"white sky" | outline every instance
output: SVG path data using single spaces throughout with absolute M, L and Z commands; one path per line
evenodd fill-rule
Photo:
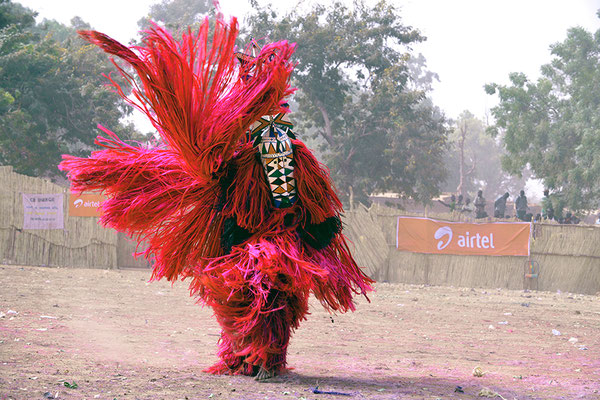
M 509 72 L 523 72 L 534 81 L 540 76 L 540 67 L 551 60 L 550 45 L 565 40 L 568 28 L 580 26 L 592 32 L 600 29 L 600 19 L 595 15 L 600 6 L 600 0 L 405 0 L 403 8 L 404 21 L 420 30 L 429 39 L 415 49 L 425 56 L 430 70 L 439 74 L 440 82 L 434 85 L 433 101 L 450 117 L 455 118 L 465 109 L 482 119 L 498 100 L 484 93 L 483 84 L 495 82 L 507 84 Z
M 523 72 L 532 79 L 538 79 L 540 66 L 550 61 L 549 45 L 564 40 L 568 27 L 580 26 L 594 32 L 600 28 L 600 20 L 595 15 L 600 6 L 600 0 L 387 0 L 399 9 L 404 23 L 419 29 L 429 39 L 414 48 L 426 57 L 429 69 L 439 74 L 440 82 L 435 84 L 432 96 L 434 103 L 444 110 L 448 117 L 455 118 L 464 110 L 468 110 L 480 118 L 484 118 L 489 109 L 496 104 L 496 99 L 483 93 L 484 83 L 507 83 L 509 72 Z M 125 43 L 137 34 L 137 21 L 148 13 L 150 5 L 160 0 L 14 0 L 39 12 L 41 18 L 55 19 L 67 25 L 73 16 L 79 16 L 97 29 Z M 241 20 L 250 9 L 249 0 L 220 0 L 221 7 L 225 14 L 238 16 Z M 303 8 L 312 1 L 303 0 Z

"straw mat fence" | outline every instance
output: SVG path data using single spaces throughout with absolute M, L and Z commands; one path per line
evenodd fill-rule
M 72 217 L 68 215 L 67 205 L 69 190 L 44 179 L 30 177 L 14 173 L 11 166 L 0 167 L 0 262 L 4 264 L 62 266 L 101 268 L 115 268 L 119 266 L 145 266 L 145 260 L 134 260 L 132 256 L 135 246 L 123 236 L 119 236 L 114 230 L 101 227 L 96 217 Z M 41 194 L 64 193 L 64 229 L 40 230 L 23 230 L 24 215 L 22 194 Z
M 535 289 L 593 294 L 600 292 L 600 228 L 591 226 L 540 224 L 534 225 L 530 259 L 539 267 L 539 277 L 533 281 L 524 280 L 524 272 L 528 265 L 528 257 L 501 257 L 422 254 L 398 251 L 395 247 L 396 221 L 398 215 L 410 215 L 396 209 L 374 205 L 369 209 L 361 206 L 347 212 L 344 218 L 344 231 L 357 260 L 367 273 L 378 281 L 454 286 L 523 289 L 526 283 Z M 68 215 L 67 201 L 69 193 L 68 189 L 43 179 L 29 177 L 14 173 L 11 167 L 0 167 L 0 263 L 7 264 L 102 268 L 150 267 L 144 258 L 135 259 L 131 256 L 137 245 L 124 235 L 102 227 L 96 217 L 72 217 Z M 22 193 L 32 194 L 64 193 L 64 229 L 44 230 L 24 230 Z M 463 214 L 439 214 L 428 216 L 442 220 L 468 220 Z
M 357 224 L 347 221 L 348 225 L 355 226 L 355 230 L 348 230 L 349 237 L 355 244 L 357 254 L 363 255 L 362 264 L 377 272 L 373 275 L 380 281 L 453 286 L 521 289 L 528 288 L 551 291 L 560 290 L 566 292 L 593 294 L 600 292 L 600 227 L 581 225 L 534 224 L 531 242 L 531 257 L 468 256 L 424 254 L 399 251 L 395 248 L 396 225 L 398 215 L 411 215 L 396 209 L 374 205 L 370 209 L 360 208 L 349 215 L 349 220 L 356 219 L 362 221 Z M 471 220 L 463 215 L 446 213 L 428 216 L 436 219 L 452 221 L 463 220 Z M 360 235 L 371 235 L 378 230 L 377 241 L 383 236 L 387 252 L 380 243 L 364 243 Z M 525 279 L 524 274 L 528 271 L 531 259 L 539 273 L 537 279 Z M 363 257 L 373 253 L 363 250 L 365 246 L 378 249 L 377 257 Z M 381 254 L 387 254 L 387 262 L 381 262 Z M 373 224 L 367 227 L 367 221 L 373 221 Z

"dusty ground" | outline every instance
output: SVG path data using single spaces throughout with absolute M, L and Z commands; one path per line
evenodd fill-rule
M 215 353 L 219 330 L 208 309 L 199 306 L 188 296 L 186 284 L 181 282 L 172 287 L 166 282 L 147 283 L 150 271 L 132 271 L 0 266 L 0 399 L 311 399 L 482 399 L 484 394 L 500 399 L 600 399 L 600 299 L 595 296 L 501 290 L 465 289 L 379 284 L 370 304 L 360 299 L 356 313 L 331 317 L 314 301 L 312 313 L 293 337 L 289 352 L 289 363 L 295 370 L 267 383 L 258 383 L 247 377 L 210 376 L 201 371 L 216 361 Z M 352 396 L 312 393 L 317 384 L 320 390 L 346 393 Z M 473 376 L 475 366 L 486 372 L 481 378 Z

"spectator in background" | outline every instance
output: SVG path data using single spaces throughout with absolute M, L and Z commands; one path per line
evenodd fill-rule
M 528 208 L 528 204 L 526 195 L 525 194 L 524 190 L 521 190 L 519 195 L 515 201 L 515 208 L 516 214 L 518 219 L 525 221 Z
M 439 202 L 450 209 L 451 212 L 454 212 L 456 208 L 456 197 L 453 193 L 450 198 L 450 202 L 448 203 L 443 202 L 445 201 L 439 200 L 437 201 Z
M 476 210 L 476 214 L 475 218 L 479 219 L 488 217 L 487 211 L 486 213 L 485 209 L 486 201 L 482 194 L 482 190 L 479 190 L 476 198 L 474 202 L 475 210 Z
M 561 223 L 564 224 L 573 224 L 573 216 L 571 212 L 567 212 L 565 216 L 565 217 Z
M 494 203 L 494 217 L 497 218 L 504 218 L 505 213 L 506 209 L 506 202 L 509 196 L 509 192 L 506 192 L 503 196 L 499 197 Z
M 600 225 L 600 213 L 599 213 L 595 222 L 596 225 Z
M 456 209 L 460 211 L 462 209 L 463 203 L 463 195 L 461 194 L 459 194 L 456 205 Z
M 542 200 L 542 218 L 551 220 L 554 219 L 554 211 L 551 198 L 550 198 L 548 188 L 543 191 L 544 196 Z
M 471 202 L 470 198 L 467 197 L 465 201 L 465 204 L 462 206 L 461 211 L 462 212 L 466 214 L 470 215 L 475 211 L 475 207 L 474 206 Z
M 559 223 L 566 224 L 578 224 L 580 223 L 580 219 L 576 216 L 571 213 L 573 212 L 567 212 L 565 218 Z

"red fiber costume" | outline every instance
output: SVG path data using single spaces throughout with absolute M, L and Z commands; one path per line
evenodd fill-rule
M 287 110 L 284 99 L 293 92 L 288 82 L 294 65 L 289 61 L 295 46 L 284 41 L 266 45 L 257 56 L 238 63 L 234 54 L 237 25 L 235 18 L 228 24 L 218 17 L 212 33 L 206 19 L 196 34 L 188 31 L 179 42 L 157 25 L 147 32 L 142 46 L 127 47 L 97 31 L 79 32 L 83 38 L 129 64 L 137 72 L 138 81 L 126 70 L 114 63 L 122 77 L 134 90 L 128 98 L 117 82 L 108 77 L 120 95 L 147 115 L 160 134 L 165 145 L 150 147 L 128 145 L 102 126 L 107 137 L 98 136 L 96 143 L 104 148 L 85 158 L 64 155 L 60 168 L 67 172 L 74 191 L 102 190 L 109 198 L 103 205 L 102 223 L 131 235 L 148 244 L 145 256 L 154 258 L 153 279 L 190 279 L 190 292 L 213 310 L 222 331 L 218 354 L 220 361 L 206 371 L 211 373 L 257 375 L 267 378 L 285 370 L 287 348 L 291 333 L 308 312 L 308 299 L 311 292 L 328 310 L 343 312 L 354 310 L 353 295 L 369 292 L 372 282 L 354 262 L 341 231 L 340 215 L 342 206 L 332 187 L 329 176 L 302 142 L 296 140 L 284 115 Z M 287 140 L 278 142 L 286 156 L 272 153 L 267 137 L 269 132 Z M 270 164 L 280 168 L 267 180 L 266 171 Z M 263 164 L 256 146 L 263 139 Z M 276 177 L 288 174 L 284 184 Z

